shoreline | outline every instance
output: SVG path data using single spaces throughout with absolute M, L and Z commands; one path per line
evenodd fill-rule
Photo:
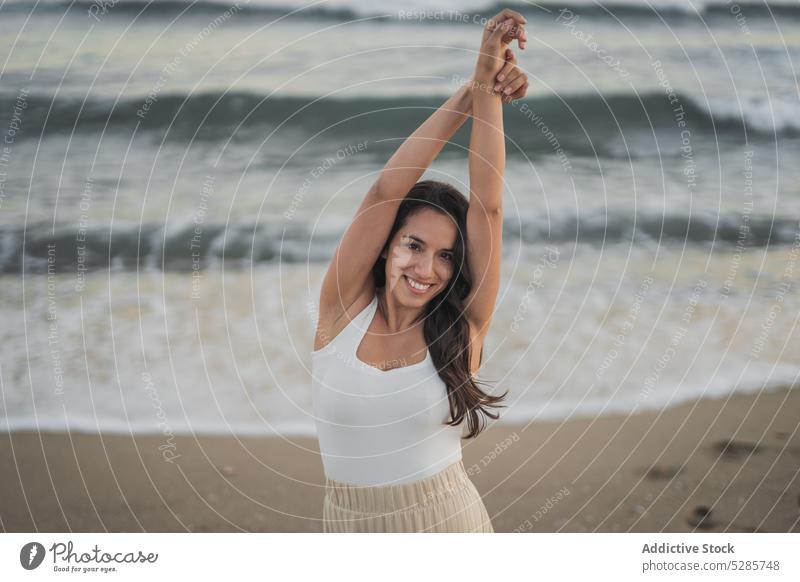
M 497 532 L 627 532 L 800 532 L 800 433 L 796 411 L 800 409 L 800 390 L 794 387 L 754 394 L 735 394 L 726 398 L 691 400 L 663 410 L 517 425 L 495 425 L 463 446 L 463 463 L 484 500 Z M 64 532 L 221 531 L 320 532 L 324 477 L 315 437 L 174 436 L 169 460 L 163 454 L 164 436 L 19 431 L 0 434 L 0 527 L 7 532 Z

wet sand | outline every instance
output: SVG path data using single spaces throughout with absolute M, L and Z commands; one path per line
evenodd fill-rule
M 533 423 L 527 426 L 494 426 L 464 447 L 464 464 L 483 497 L 497 532 L 635 531 L 640 532 L 799 532 L 800 524 L 800 390 L 796 388 L 715 400 L 703 399 L 656 412 Z M 181 436 L 169 441 L 162 435 L 145 436 L 17 432 L 0 436 L 0 529 L 10 532 L 119 531 L 126 532 L 221 531 L 320 532 L 324 477 L 316 439 L 215 436 Z

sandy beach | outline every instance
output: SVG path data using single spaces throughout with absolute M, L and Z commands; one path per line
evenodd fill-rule
M 464 448 L 464 464 L 485 501 L 497 532 L 689 532 L 800 532 L 800 435 L 797 430 L 800 390 L 786 389 L 758 395 L 733 395 L 729 399 L 692 401 L 663 411 L 556 422 L 536 422 L 526 426 L 494 426 Z M 315 438 L 239 438 L 231 436 L 180 436 L 166 444 L 163 435 L 141 436 L 17 432 L 0 436 L 0 525 L 3 531 L 150 532 L 209 531 L 320 532 L 324 477 Z

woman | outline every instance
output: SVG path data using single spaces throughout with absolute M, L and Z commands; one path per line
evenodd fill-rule
M 486 508 L 462 465 L 461 439 L 475 437 L 484 427 L 485 417 L 498 418 L 487 408 L 499 406 L 504 396 L 487 395 L 473 379 L 482 361 L 482 347 L 491 319 L 499 284 L 502 223 L 502 190 L 505 152 L 501 103 L 525 96 L 528 78 L 520 72 L 508 45 L 515 37 L 522 50 L 525 42 L 524 17 L 506 9 L 486 24 L 472 83 L 460 88 L 404 142 L 383 168 L 337 248 L 321 287 L 319 319 L 312 357 L 314 411 L 326 478 L 323 523 L 324 532 L 494 532 Z M 473 119 L 469 157 L 470 199 L 443 182 L 417 181 L 471 112 Z

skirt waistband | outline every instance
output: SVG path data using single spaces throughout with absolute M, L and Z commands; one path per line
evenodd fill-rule
M 358 485 L 337 481 L 326 476 L 326 492 L 329 502 L 347 510 L 360 513 L 374 513 L 379 514 L 417 508 L 447 496 L 470 484 L 462 459 L 448 466 L 434 475 L 410 483 L 382 486 L 372 486 Z

